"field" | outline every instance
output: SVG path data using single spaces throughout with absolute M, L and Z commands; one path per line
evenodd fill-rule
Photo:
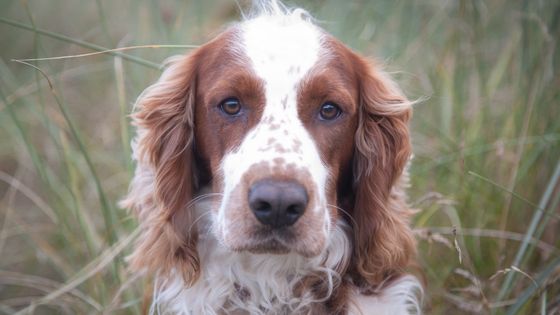
M 415 155 L 411 168 L 410 204 L 419 210 L 413 221 L 419 244 L 419 263 L 426 281 L 425 314 L 560 314 L 560 46 L 560 1 L 550 0 L 462 0 L 358 1 L 312 0 L 288 2 L 310 10 L 321 26 L 358 51 L 381 60 L 411 98 L 417 100 L 411 129 Z M 127 272 L 125 258 L 137 233 L 135 219 L 116 203 L 125 194 L 132 172 L 129 144 L 132 133 L 128 116 L 137 95 L 160 75 L 160 63 L 168 56 L 185 52 L 213 37 L 228 23 L 240 19 L 238 4 L 232 1 L 131 1 L 30 1 L 0 0 L 0 313 L 11 314 L 138 314 L 146 306 L 142 288 L 146 280 Z M 97 54 L 83 55 L 111 48 L 141 46 Z M 29 61 L 16 60 L 61 56 L 70 57 Z

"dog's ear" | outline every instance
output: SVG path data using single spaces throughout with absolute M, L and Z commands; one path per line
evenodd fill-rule
M 358 275 L 359 281 L 370 286 L 379 284 L 382 280 L 406 267 L 415 251 L 414 240 L 408 222 L 409 212 L 405 202 L 400 181 L 411 154 L 411 147 L 408 126 L 408 121 L 411 115 L 411 104 L 392 80 L 384 73 L 376 68 L 369 60 L 355 55 L 359 86 L 359 117 L 355 140 L 354 169 L 354 200 L 353 219 L 354 243 L 353 268 Z
M 137 137 L 133 144 L 137 168 L 127 198 L 122 202 L 123 206 L 133 209 L 139 219 L 142 230 L 134 251 L 130 258 L 132 268 L 167 275 L 172 271 L 180 272 L 188 285 L 192 284 L 199 276 L 199 259 L 196 247 L 197 241 L 197 232 L 194 226 L 194 213 L 190 208 L 196 182 L 193 147 L 194 110 L 196 97 L 196 78 L 198 53 L 195 51 L 189 55 L 177 57 L 171 61 L 159 80 L 140 95 L 135 106 L 137 111 L 133 114 L 133 121 L 137 129 Z

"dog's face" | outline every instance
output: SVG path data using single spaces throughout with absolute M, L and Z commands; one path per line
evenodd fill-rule
M 212 232 L 222 246 L 234 251 L 281 254 L 293 252 L 308 258 L 324 253 L 339 220 L 343 220 L 352 228 L 353 268 L 363 277 L 369 279 L 387 269 L 403 267 L 413 251 L 413 243 L 404 213 L 397 211 L 391 195 L 409 157 L 410 149 L 407 123 L 410 113 L 410 104 L 393 83 L 366 60 L 308 21 L 300 10 L 284 15 L 265 15 L 242 23 L 229 29 L 213 40 L 174 62 L 156 83 L 140 95 L 135 121 L 139 129 L 136 151 L 138 167 L 126 205 L 136 209 L 141 222 L 147 231 L 140 239 L 133 261 L 138 267 L 149 267 L 159 271 L 182 270 L 186 280 L 197 279 L 199 264 L 196 246 L 198 233 L 192 204 L 204 196 L 199 196 L 201 187 L 211 187 L 213 204 L 209 214 Z
M 223 193 L 213 212 L 214 233 L 226 245 L 234 250 L 281 253 L 295 251 L 305 256 L 315 256 L 324 249 L 328 236 L 338 216 L 337 204 L 338 180 L 340 174 L 349 171 L 353 148 L 353 139 L 357 125 L 357 93 L 355 72 L 348 58 L 349 51 L 337 51 L 332 39 L 311 24 L 301 20 L 272 29 L 263 23 L 271 24 L 269 19 L 255 19 L 227 32 L 202 49 L 199 62 L 196 106 L 195 111 L 195 145 L 200 162 L 206 163 L 212 179 L 213 192 Z

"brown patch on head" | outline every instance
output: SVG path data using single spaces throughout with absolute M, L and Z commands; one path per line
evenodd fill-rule
M 135 250 L 131 257 L 131 264 L 134 269 L 169 275 L 174 269 L 181 274 L 188 285 L 194 283 L 199 275 L 200 266 L 196 247 L 198 234 L 192 209 L 190 204 L 200 184 L 220 179 L 217 166 L 223 155 L 240 143 L 244 135 L 260 118 L 264 104 L 264 95 L 262 83 L 255 75 L 248 71 L 247 61 L 232 51 L 238 42 L 236 29 L 230 29 L 207 44 L 202 46 L 186 56 L 176 59 L 166 70 L 158 82 L 147 89 L 138 100 L 136 107 L 138 111 L 134 115 L 134 123 L 139 128 L 137 149 L 138 157 L 138 168 L 128 196 L 123 205 L 134 209 L 144 230 L 137 242 Z M 243 117 L 228 117 L 218 110 L 220 101 L 228 97 L 236 97 L 241 101 L 245 111 Z
M 240 40 L 236 28 L 226 31 L 227 36 L 219 36 L 224 40 L 212 42 L 204 59 L 199 65 L 198 88 L 195 131 L 197 156 L 204 162 L 205 169 L 212 174 L 216 174 L 219 170 L 220 163 L 224 155 L 240 145 L 245 135 L 260 121 L 265 105 L 265 99 L 263 82 L 252 72 L 249 60 L 239 54 L 239 50 L 236 46 Z M 243 114 L 237 117 L 228 116 L 220 110 L 220 103 L 225 99 L 234 97 L 240 100 Z
M 323 162 L 329 169 L 330 177 L 326 187 L 328 203 L 348 209 L 352 202 L 351 182 L 352 178 L 352 158 L 354 150 L 353 140 L 358 124 L 358 79 L 353 64 L 351 52 L 339 42 L 332 38 L 328 38 L 324 48 L 326 52 L 319 63 L 309 72 L 300 85 L 298 92 L 298 113 L 302 122 L 315 141 Z M 333 121 L 323 121 L 319 119 L 319 112 L 322 105 L 328 102 L 336 103 L 342 111 L 342 115 Z M 336 208 L 329 207 L 333 218 L 339 217 Z
M 320 152 L 323 162 L 329 167 L 331 176 L 326 187 L 328 202 L 337 205 L 347 211 L 353 217 L 347 219 L 354 232 L 354 251 L 351 269 L 355 272 L 355 279 L 358 283 L 372 286 L 378 284 L 389 274 L 401 272 L 408 264 L 414 252 L 414 243 L 410 229 L 407 224 L 408 210 L 401 194 L 396 194 L 402 189 L 396 184 L 410 155 L 410 144 L 407 124 L 411 111 L 407 100 L 392 81 L 366 59 L 357 55 L 334 38 L 325 34 L 323 59 L 308 74 L 298 89 L 298 114 L 305 127 L 312 136 Z M 338 104 L 343 114 L 331 121 L 319 120 L 319 108 L 326 102 Z

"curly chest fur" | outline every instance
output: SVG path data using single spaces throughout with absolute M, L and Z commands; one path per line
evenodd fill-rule
M 156 284 L 155 301 L 168 307 L 176 314 L 254 314 L 271 315 L 294 314 L 337 314 L 335 303 L 339 295 L 344 293 L 341 286 L 341 277 L 330 259 L 326 256 L 306 259 L 298 255 L 251 254 L 240 252 L 232 252 L 226 249 L 218 250 L 217 241 L 208 234 L 199 241 L 198 249 L 201 254 L 202 269 L 200 279 L 192 286 L 187 289 L 181 277 L 173 277 Z M 340 253 L 330 253 L 331 258 L 338 261 Z M 337 240 L 332 239 L 333 246 L 337 246 Z M 341 241 L 345 241 L 341 230 Z

